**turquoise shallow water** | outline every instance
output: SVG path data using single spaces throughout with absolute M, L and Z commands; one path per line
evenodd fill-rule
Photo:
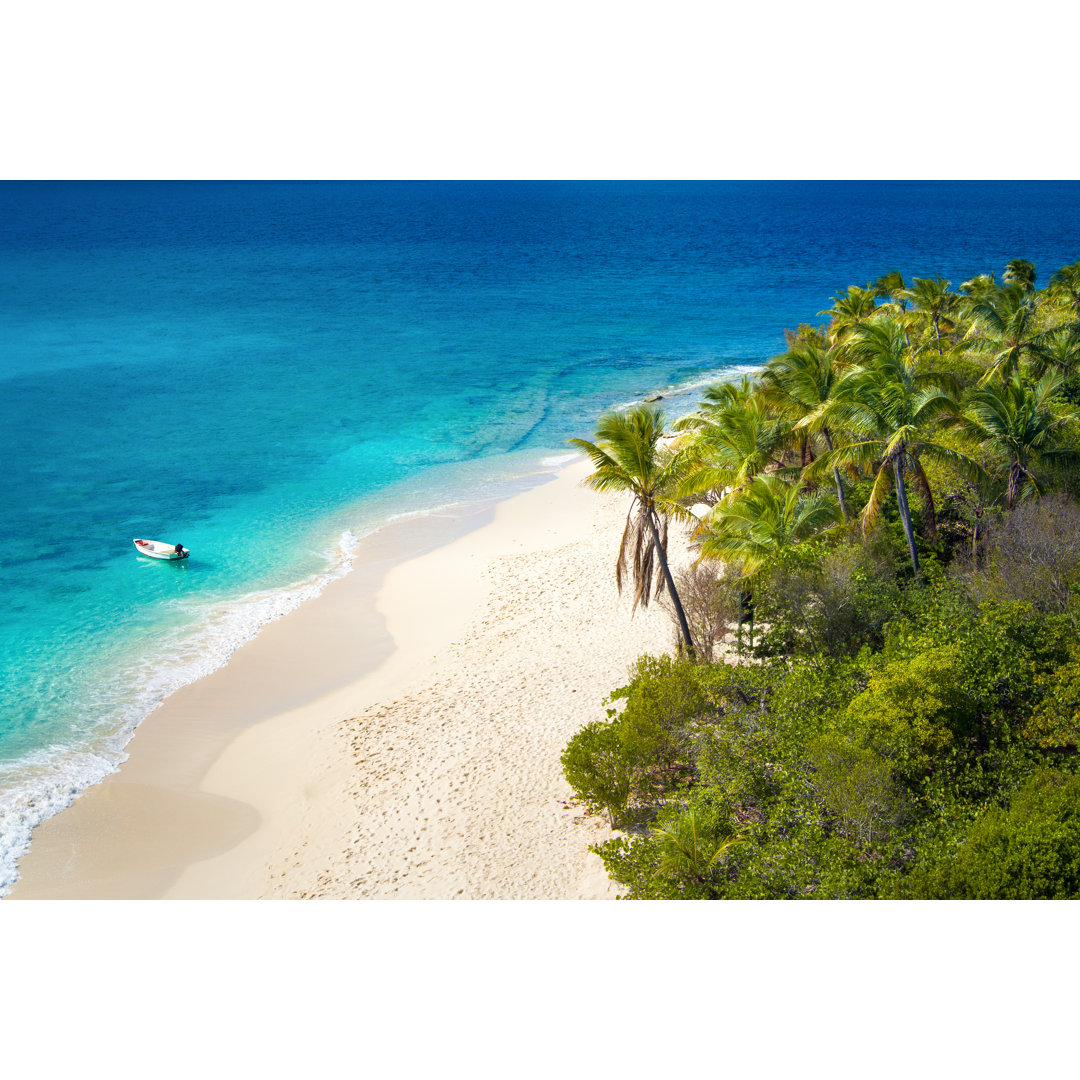
M 476 184 L 107 184 L 0 184 L 0 565 L 5 591 L 0 637 L 0 887 L 10 881 L 32 825 L 117 766 L 134 725 L 170 690 L 217 667 L 240 642 L 344 571 L 353 541 L 397 513 L 474 498 L 565 449 L 565 438 L 588 433 L 603 408 L 755 366 L 783 347 L 782 329 L 815 319 L 833 292 L 895 268 L 908 276 L 942 272 L 956 282 L 1018 256 L 1033 259 L 1043 274 L 1080 256 L 1077 184 Z M 133 536 L 183 541 L 193 558 L 176 566 L 135 557 Z

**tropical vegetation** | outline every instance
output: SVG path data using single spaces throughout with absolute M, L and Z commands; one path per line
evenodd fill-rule
M 659 598 L 671 612 L 680 643 L 671 656 L 642 656 L 607 702 L 607 716 L 573 736 L 562 757 L 567 780 L 588 811 L 606 814 L 615 832 L 595 849 L 630 899 L 815 898 L 1080 898 L 1080 294 L 1080 261 L 1041 278 L 1032 262 L 1014 258 L 1000 274 L 976 274 L 956 288 L 941 276 L 905 280 L 896 270 L 834 295 L 826 324 L 786 331 L 787 347 L 752 379 L 710 387 L 696 413 L 668 425 L 659 409 L 641 406 L 602 417 L 594 441 L 574 440 L 592 462 L 591 486 L 630 494 L 631 507 L 617 559 L 616 584 L 632 579 L 635 605 Z M 674 567 L 668 552 L 668 526 L 687 529 L 694 564 Z

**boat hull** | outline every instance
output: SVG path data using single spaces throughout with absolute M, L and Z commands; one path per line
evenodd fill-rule
M 188 558 L 190 554 L 189 550 L 183 547 L 180 553 L 175 550 L 176 545 L 163 542 L 140 539 L 134 539 L 133 543 L 138 554 L 149 557 L 166 561 L 177 561 Z

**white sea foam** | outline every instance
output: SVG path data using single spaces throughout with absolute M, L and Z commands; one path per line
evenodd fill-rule
M 673 384 L 650 391 L 643 396 L 650 396 L 654 393 L 661 395 L 662 399 L 676 398 L 691 394 L 695 391 L 723 382 L 736 381 L 746 375 L 753 375 L 761 371 L 764 361 L 746 364 L 735 364 L 716 369 L 693 380 L 675 385 Z M 619 410 L 631 408 L 642 403 L 642 397 L 616 404 L 612 407 Z
M 568 453 L 568 454 L 548 456 L 540 460 L 541 467 L 549 468 L 553 467 L 558 468 L 571 463 L 579 459 L 580 455 L 576 453 Z
M 7 893 L 18 879 L 17 862 L 29 847 L 33 828 L 69 805 L 86 789 L 102 781 L 127 759 L 126 747 L 141 722 L 173 693 L 223 667 L 235 651 L 256 636 L 268 624 L 287 615 L 351 570 L 361 540 L 391 522 L 449 512 L 468 505 L 467 499 L 386 515 L 366 528 L 344 530 L 332 551 L 325 554 L 326 568 L 293 585 L 211 603 L 176 600 L 170 605 L 177 616 L 177 629 L 155 637 L 155 650 L 133 665 L 125 662 L 106 683 L 101 701 L 85 702 L 85 729 L 72 735 L 72 745 L 55 744 L 0 764 L 0 897 Z M 520 472 L 502 478 L 512 482 L 537 473 L 537 461 L 518 461 Z M 127 698 L 105 697 L 122 685 L 127 691 Z M 570 454 L 538 463 L 572 461 L 577 455 Z
M 389 515 L 385 518 L 387 523 L 393 523 L 425 517 L 446 514 L 465 505 L 461 502 L 450 502 L 442 504 L 438 504 L 408 511 L 404 511 Z
M 28 848 L 32 829 L 42 821 L 70 805 L 81 791 L 97 783 L 116 769 L 118 763 L 101 754 L 64 747 L 50 747 L 25 756 L 0 769 L 0 785 L 3 789 L 0 805 L 0 896 L 4 895 L 18 879 L 17 861 Z
M 328 568 L 290 587 L 254 593 L 198 609 L 179 600 L 174 606 L 192 608 L 186 627 L 157 638 L 154 652 L 120 675 L 132 692 L 126 701 L 88 703 L 97 716 L 87 720 L 96 730 L 80 745 L 52 745 L 0 765 L 0 897 L 18 880 L 17 861 L 29 847 L 32 828 L 71 804 L 80 793 L 113 773 L 128 756 L 125 748 L 141 721 L 175 691 L 221 668 L 238 648 L 255 637 L 264 626 L 288 614 L 350 571 L 361 535 L 349 529 L 340 536 L 335 550 L 328 557 Z

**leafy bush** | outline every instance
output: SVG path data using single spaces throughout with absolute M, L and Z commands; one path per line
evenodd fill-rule
M 872 750 L 859 747 L 843 737 L 829 734 L 821 736 L 812 742 L 808 749 L 808 759 L 814 770 L 812 784 L 821 797 L 827 810 L 836 818 L 841 832 L 865 851 L 887 839 L 906 813 L 905 799 L 894 782 L 887 762 Z
M 766 655 L 818 654 L 851 655 L 864 647 L 881 648 L 884 625 L 903 610 L 903 596 L 897 578 L 898 555 L 883 532 L 877 529 L 868 539 L 832 546 L 810 541 L 784 549 L 756 576 L 755 599 L 762 622 L 768 625 L 759 653 Z
M 1041 748 L 1053 750 L 1075 750 L 1080 744 L 1080 654 L 1080 649 L 1074 648 L 1074 659 L 1043 675 L 1039 681 L 1040 688 L 1045 694 L 1034 710 L 1024 729 L 1024 735 Z
M 695 562 L 675 575 L 676 587 L 697 649 L 699 661 L 712 662 L 720 646 L 738 620 L 739 602 L 739 587 L 737 575 L 729 568 L 722 568 L 718 576 L 715 564 Z M 678 617 L 670 598 L 665 593 L 660 602 L 672 619 L 676 636 L 676 653 L 681 641 L 681 631 Z
M 617 724 L 597 721 L 587 725 L 572 737 L 561 757 L 564 774 L 575 793 L 590 811 L 606 813 L 613 826 L 625 811 L 630 790 L 630 774 L 622 750 L 622 744 Z
M 952 857 L 913 874 L 904 893 L 921 899 L 1068 899 L 1080 896 L 1080 775 L 1064 776 L 1060 772 L 1042 770 L 1033 775 L 1012 800 L 1008 810 L 995 806 L 986 811 L 973 827 L 964 842 Z
M 1080 507 L 1072 500 L 1058 496 L 1049 496 L 1038 500 L 1021 503 L 993 530 L 988 546 L 988 565 L 982 573 L 971 580 L 972 593 L 978 598 L 1031 603 L 1040 613 L 1073 613 L 1077 607 L 1077 592 L 1080 588 Z
M 852 701 L 848 708 L 846 719 L 882 757 L 892 762 L 902 774 L 911 777 L 926 773 L 953 745 L 957 730 L 966 726 L 972 715 L 973 703 L 960 684 L 957 672 L 960 649 L 956 646 L 941 646 L 908 658 L 892 660 L 871 675 L 868 687 Z

